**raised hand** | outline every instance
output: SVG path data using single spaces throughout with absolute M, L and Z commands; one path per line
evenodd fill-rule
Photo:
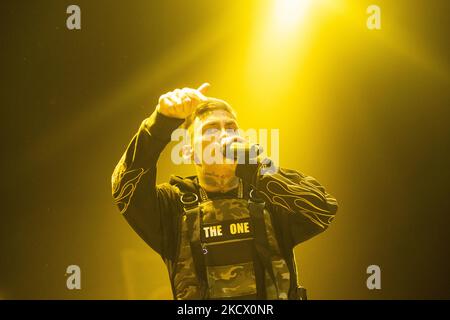
M 157 107 L 157 111 L 166 116 L 180 119 L 184 119 L 191 115 L 200 103 L 208 101 L 205 95 L 210 85 L 209 83 L 204 83 L 197 89 L 187 88 L 179 89 L 169 92 L 160 96 L 159 103 Z

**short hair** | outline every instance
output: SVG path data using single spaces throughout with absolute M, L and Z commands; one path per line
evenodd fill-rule
M 208 112 L 219 110 L 223 110 L 229 112 L 232 117 L 236 119 L 236 113 L 234 109 L 226 102 L 222 100 L 216 98 L 208 97 L 206 102 L 201 103 L 191 115 L 185 119 L 185 121 L 182 126 L 183 128 L 188 129 L 193 123 L 196 118 L 201 116 Z

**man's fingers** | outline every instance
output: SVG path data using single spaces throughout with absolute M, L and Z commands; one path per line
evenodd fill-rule
M 179 109 L 182 113 L 186 115 L 190 113 L 190 111 L 192 108 L 192 100 L 189 95 L 187 95 L 185 91 L 182 89 L 177 89 L 174 91 L 174 95 L 181 101 L 179 104 Z
M 180 97 L 178 92 L 175 92 L 171 94 L 170 93 L 169 98 L 172 99 L 170 100 L 175 102 L 175 104 L 181 105 L 182 103 L 182 101 Z
M 171 98 L 171 96 L 168 92 L 167 94 L 161 95 L 159 99 L 159 104 L 164 104 L 165 106 L 172 107 L 175 105 L 175 100 L 174 102 Z
M 163 103 L 167 106 L 169 107 L 173 107 L 174 106 L 173 102 L 169 101 L 171 100 L 166 97 L 165 97 L 161 99 L 160 104 Z
M 208 83 L 204 83 L 197 89 L 201 94 L 205 95 L 207 92 L 210 86 L 210 84 Z
M 197 107 L 200 103 L 208 101 L 208 98 L 204 95 L 209 87 L 209 83 L 204 83 L 197 89 L 188 88 L 180 89 L 176 89 L 163 95 L 159 99 L 159 109 L 163 114 L 171 116 L 178 118 L 184 118 L 190 115 Z
M 160 96 L 159 99 L 158 103 L 160 103 L 166 98 L 168 94 L 164 94 Z
M 193 106 L 192 99 L 187 95 L 183 95 L 182 99 L 183 103 L 183 110 L 186 114 L 190 114 L 193 108 L 192 104 Z
M 178 105 L 181 104 L 181 98 L 180 100 L 177 96 L 173 95 L 169 95 L 165 98 L 168 100 L 172 103 L 172 107 L 174 108 Z
M 191 98 L 195 100 L 199 103 L 203 102 L 207 102 L 208 100 L 208 98 L 199 91 L 195 89 L 187 88 L 183 89 L 185 90 L 186 94 L 190 96 Z

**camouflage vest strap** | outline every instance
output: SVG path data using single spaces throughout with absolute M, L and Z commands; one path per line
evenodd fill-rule
M 269 275 L 275 287 L 276 291 L 276 296 L 279 296 L 277 281 L 272 267 L 271 254 L 269 250 L 270 246 L 268 240 L 266 230 L 266 226 L 264 218 L 264 214 L 265 202 L 260 198 L 255 195 L 256 191 L 253 189 L 251 189 L 249 195 L 248 202 L 248 206 L 250 213 L 251 220 L 254 227 L 255 246 L 258 256 L 261 261 L 263 268 Z M 264 294 L 265 296 L 261 298 L 266 299 L 267 297 L 265 292 Z M 260 279 L 264 279 L 264 272 L 262 278 Z
M 184 207 L 184 211 L 186 219 L 188 234 L 190 241 L 191 252 L 196 274 L 200 283 L 200 291 L 202 299 L 206 299 L 207 291 L 207 286 L 205 270 L 204 254 L 202 244 L 200 240 L 200 225 L 201 211 L 199 205 L 199 200 L 197 194 L 193 193 L 184 193 L 181 197 L 181 201 Z M 190 199 L 187 201 L 183 199 L 189 198 Z

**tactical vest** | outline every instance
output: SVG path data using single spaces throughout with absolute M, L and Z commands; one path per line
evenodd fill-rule
M 187 192 L 180 192 L 180 200 L 184 208 L 184 212 L 180 219 L 178 249 L 171 274 L 171 280 L 174 298 L 178 300 L 185 299 L 288 299 L 289 291 L 292 282 L 291 273 L 286 262 L 281 253 L 275 234 L 270 214 L 265 208 L 264 200 L 256 196 L 254 189 L 249 192 L 248 199 L 244 199 L 242 181 L 240 181 L 237 198 L 209 199 L 205 191 L 199 186 L 199 193 Z

